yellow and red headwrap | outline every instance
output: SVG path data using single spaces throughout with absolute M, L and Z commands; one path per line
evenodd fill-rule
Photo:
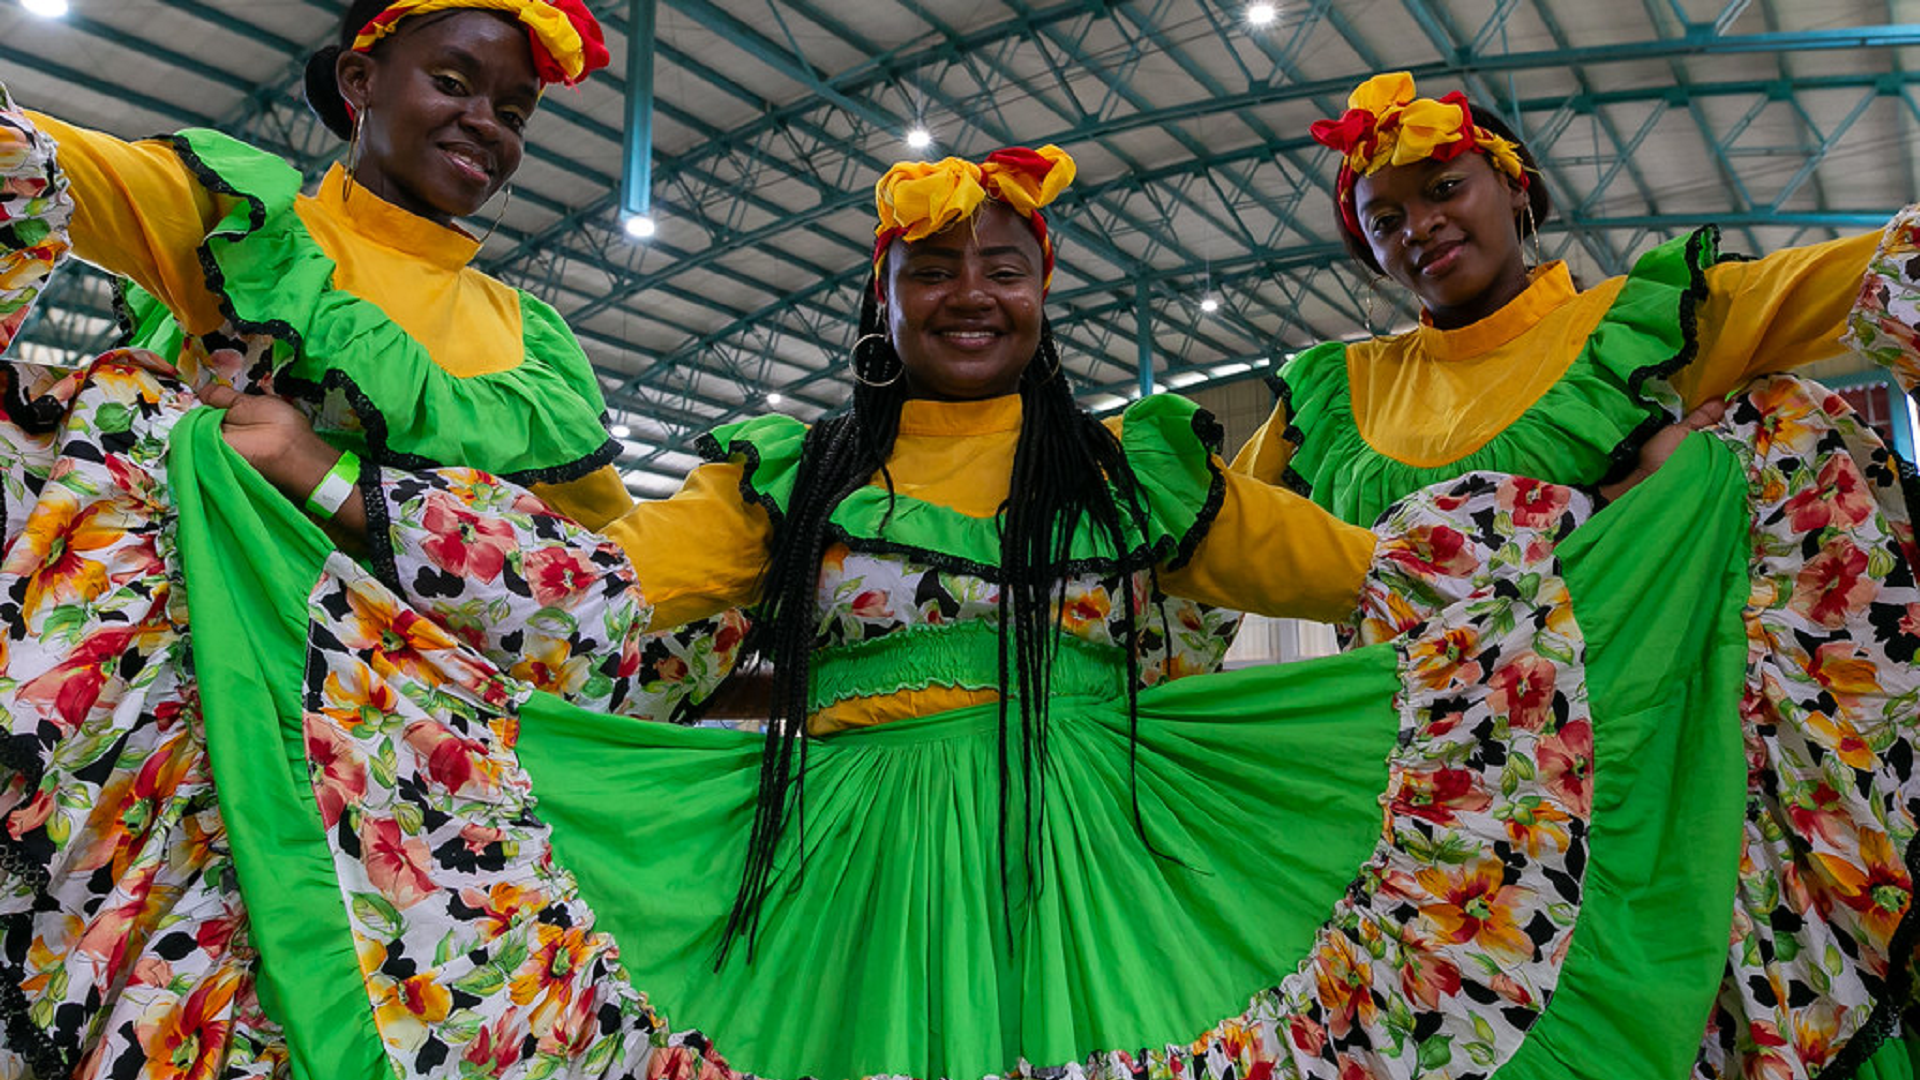
M 538 77 L 547 84 L 575 85 L 591 73 L 607 65 L 610 59 L 600 24 L 581 0 L 395 0 L 363 27 L 352 42 L 350 50 L 364 53 L 397 29 L 403 19 L 441 11 L 460 9 L 496 10 L 512 16 L 527 27 Z
M 1356 180 L 1390 166 L 1413 164 L 1430 159 L 1449 161 L 1470 150 L 1485 155 L 1496 169 L 1517 180 L 1524 190 L 1529 182 L 1515 143 L 1475 125 L 1465 96 L 1455 91 L 1440 99 L 1416 98 L 1413 77 L 1405 71 L 1375 76 L 1358 86 L 1349 97 L 1347 112 L 1337 120 L 1319 120 L 1311 126 L 1312 138 L 1344 155 L 1336 183 L 1336 196 L 1345 230 L 1364 239 L 1353 200 Z
M 903 239 L 910 243 L 935 234 L 971 216 L 987 198 L 999 200 L 1027 219 L 1043 253 L 1043 289 L 1050 286 L 1053 267 L 1053 251 L 1043 211 L 1073 180 L 1077 171 L 1072 157 L 1051 144 L 1036 150 L 1020 147 L 997 150 L 979 164 L 951 156 L 938 162 L 900 162 L 892 166 L 876 183 L 877 224 L 873 260 L 876 290 L 880 285 L 886 252 L 894 240 Z

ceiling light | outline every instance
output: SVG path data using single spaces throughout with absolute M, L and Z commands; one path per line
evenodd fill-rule
M 1220 305 L 1218 299 L 1210 295 L 1203 299 L 1200 306 L 1202 311 L 1210 314 L 1216 312 Z
M 907 145 L 913 150 L 924 150 L 932 144 L 932 135 L 923 127 L 915 127 L 906 136 Z
M 1276 5 L 1269 3 L 1256 3 L 1249 6 L 1247 13 L 1247 18 L 1250 25 L 1256 27 L 1264 27 L 1273 24 L 1279 15 Z
M 625 424 L 616 424 L 611 427 L 610 432 L 613 437 L 617 439 L 625 439 L 631 436 L 631 428 Z
M 21 0 L 22 6 L 29 12 L 35 15 L 50 18 L 58 18 L 67 14 L 69 10 L 68 0 Z
M 623 222 L 625 230 L 630 237 L 637 240 L 645 240 L 656 234 L 656 223 L 650 215 L 628 215 Z
M 782 394 L 778 392 L 772 392 L 767 395 L 766 399 L 768 406 L 778 406 L 782 403 L 784 399 Z

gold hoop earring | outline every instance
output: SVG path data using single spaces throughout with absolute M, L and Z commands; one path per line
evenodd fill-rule
M 509 181 L 504 187 L 504 199 L 501 207 L 489 228 L 479 241 L 480 246 L 484 246 L 497 229 L 506 211 L 511 204 L 513 190 Z
M 342 189 L 342 203 L 347 202 L 350 197 L 352 188 L 357 185 L 356 174 L 360 156 L 362 131 L 365 114 L 371 110 L 369 106 L 353 110 L 353 119 L 345 165 L 345 182 Z
M 874 332 L 863 336 L 856 341 L 853 347 L 853 362 L 851 366 L 852 373 L 857 382 L 873 388 L 885 388 L 899 381 L 904 373 L 904 364 L 899 364 L 891 377 L 882 381 L 871 380 L 860 373 L 860 355 L 863 348 L 870 342 L 878 341 L 883 344 L 888 343 L 885 333 Z
M 1545 265 L 1544 253 L 1541 240 L 1531 204 L 1530 198 L 1524 205 L 1525 234 L 1533 240 L 1534 258 L 1533 264 L 1536 268 Z

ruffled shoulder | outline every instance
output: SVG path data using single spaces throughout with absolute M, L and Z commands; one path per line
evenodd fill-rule
M 1225 482 L 1219 457 L 1225 432 L 1214 416 L 1195 402 L 1174 394 L 1157 394 L 1142 399 L 1124 411 L 1121 430 L 1122 449 L 1131 467 L 1145 503 L 1148 535 L 1142 539 L 1155 560 L 1175 569 L 1184 564 L 1204 537 L 1224 499 Z
M 799 471 L 808 425 L 790 416 L 769 414 L 715 428 L 698 439 L 696 449 L 709 462 L 737 461 L 744 466 L 740 484 L 743 501 L 763 507 L 777 528 L 784 517 Z
M 1354 416 L 1343 343 L 1327 343 L 1302 352 L 1276 376 L 1279 392 L 1287 402 L 1295 447 L 1287 482 L 1345 521 L 1367 527 L 1395 502 L 1422 488 L 1475 471 L 1507 472 L 1570 485 L 1605 483 L 1631 470 L 1644 440 L 1683 414 L 1681 399 L 1667 381 L 1698 356 L 1696 309 L 1708 296 L 1706 272 L 1719 258 L 1717 229 L 1707 227 L 1657 247 L 1641 257 L 1564 376 L 1504 430 L 1480 448 L 1444 465 L 1414 466 L 1385 455 L 1365 440 Z
M 478 467 L 520 483 L 565 483 L 616 459 L 620 446 L 605 433 L 603 400 L 588 359 L 555 311 L 521 291 L 524 350 L 521 364 L 502 371 L 462 379 L 435 364 L 425 348 L 374 304 L 333 287 L 334 265 L 294 212 L 302 176 L 280 159 L 217 132 L 189 129 L 172 139 L 180 158 L 227 208 L 199 251 L 208 286 L 234 332 L 271 342 L 270 365 L 277 394 L 309 402 L 329 416 L 329 399 L 339 398 L 358 420 L 370 455 L 383 464 L 412 470 L 453 464 Z M 162 349 L 179 344 L 179 329 L 154 311 L 152 298 L 130 289 L 126 295 L 133 344 Z

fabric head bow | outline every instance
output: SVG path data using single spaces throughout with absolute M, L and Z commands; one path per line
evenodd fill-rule
M 1356 180 L 1387 167 L 1412 164 L 1427 160 L 1449 161 L 1470 150 L 1485 155 L 1494 168 L 1518 181 L 1523 190 L 1530 183 L 1515 143 L 1475 125 L 1465 96 L 1456 92 L 1437 99 L 1416 98 L 1414 80 L 1408 72 L 1377 75 L 1358 86 L 1350 96 L 1346 113 L 1336 120 L 1318 120 L 1310 128 L 1314 140 L 1343 154 L 1336 185 L 1336 196 L 1345 230 L 1364 240 L 1353 199 Z
M 351 51 L 364 52 L 395 31 L 404 19 L 436 12 L 459 9 L 479 9 L 504 12 L 518 20 L 528 31 L 537 74 L 544 84 L 575 85 L 591 73 L 607 65 L 610 59 L 600 24 L 581 0 L 395 0 L 360 30 L 351 45 Z
M 1011 148 L 996 151 L 979 164 L 952 156 L 937 162 L 900 162 L 891 167 L 876 184 L 877 227 L 873 259 L 876 291 L 880 285 L 886 252 L 896 238 L 915 243 L 970 217 L 987 198 L 999 200 L 1027 219 L 1043 253 L 1043 289 L 1050 286 L 1054 255 L 1043 211 L 1076 176 L 1074 159 L 1055 146 L 1049 145 L 1037 149 Z

